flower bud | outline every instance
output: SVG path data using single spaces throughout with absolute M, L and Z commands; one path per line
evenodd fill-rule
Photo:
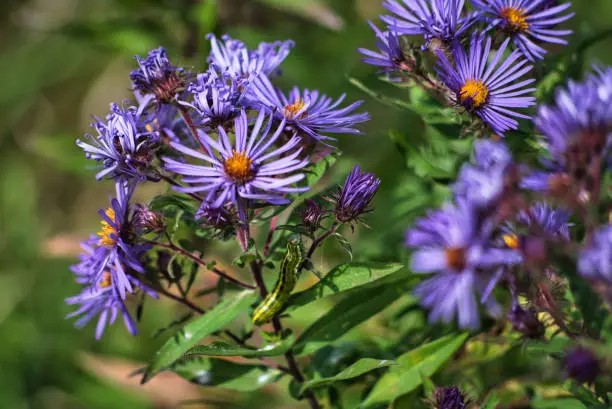
M 163 216 L 159 213 L 150 210 L 147 206 L 140 204 L 135 205 L 134 215 L 132 221 L 135 226 L 143 229 L 153 231 L 160 232 L 164 230 L 165 226 L 165 221 Z
M 459 388 L 454 386 L 449 387 L 437 387 L 434 392 L 433 397 L 434 409 L 465 409 L 469 403 Z
M 583 347 L 579 346 L 570 351 L 565 358 L 564 363 L 564 373 L 566 377 L 572 378 L 581 383 L 592 384 L 600 373 L 601 369 L 600 363 L 595 355 L 589 350 Z
M 310 232 L 315 232 L 319 228 L 321 220 L 325 214 L 325 212 L 315 200 L 309 199 L 305 203 L 306 207 L 301 214 L 302 218 L 302 223 L 307 227 Z
M 538 339 L 544 335 L 545 329 L 544 325 L 539 321 L 535 312 L 536 311 L 530 309 L 526 310 L 517 305 L 515 305 L 507 316 L 516 331 L 520 332 L 529 338 Z

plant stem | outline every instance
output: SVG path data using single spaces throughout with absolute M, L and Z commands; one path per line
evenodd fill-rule
M 208 268 L 207 263 L 203 260 L 191 253 L 173 244 L 169 244 L 153 241 L 147 240 L 143 240 L 147 243 L 155 246 L 164 248 L 173 251 L 182 255 L 189 258 L 208 270 L 213 272 L 226 280 L 235 284 L 241 287 L 249 289 L 255 289 L 256 287 L 231 276 L 224 272 L 214 267 L 212 268 Z
M 210 154 L 209 150 L 206 146 L 201 140 L 197 131 L 197 129 L 189 113 L 185 107 L 177 103 L 174 104 L 177 108 L 183 120 L 187 126 L 191 133 L 193 137 L 199 144 L 203 152 Z
M 310 259 L 314 253 L 317 248 L 322 244 L 324 240 L 335 233 L 340 226 L 339 222 L 334 222 L 334 223 L 329 230 L 322 234 L 317 238 L 313 241 L 306 256 L 306 259 Z
M 199 307 L 184 297 L 180 297 L 167 291 L 160 286 L 159 288 L 153 288 L 158 292 L 167 297 L 184 305 L 194 311 L 200 314 L 204 314 L 205 310 Z

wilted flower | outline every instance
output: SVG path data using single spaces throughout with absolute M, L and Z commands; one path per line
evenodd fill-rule
M 86 135 L 87 141 L 77 140 L 76 144 L 84 150 L 87 158 L 97 161 L 103 169 L 96 176 L 98 180 L 108 176 L 113 178 L 122 177 L 145 179 L 150 174 L 153 157 L 153 150 L 158 141 L 155 133 L 144 130 L 140 121 L 137 108 L 132 106 L 124 110 L 116 104 L 111 104 L 111 112 L 104 121 L 98 119 L 91 126 L 97 131 L 97 135 Z
M 376 44 L 379 50 L 378 52 L 362 48 L 358 51 L 365 56 L 360 60 L 364 63 L 380 67 L 380 72 L 389 73 L 402 70 L 412 70 L 414 66 L 414 61 L 410 61 L 404 53 L 400 39 L 397 33 L 393 31 L 389 31 L 381 32 L 373 23 L 368 22 L 375 32 L 377 39 Z
M 570 351 L 565 358 L 564 363 L 564 372 L 565 376 L 572 378 L 581 383 L 592 384 L 601 372 L 601 365 L 594 353 L 587 349 L 579 346 Z
M 573 17 L 574 13 L 562 14 L 570 7 L 571 3 L 553 6 L 550 0 L 470 0 L 482 12 L 481 17 L 490 23 L 489 28 L 494 27 L 499 28 L 509 35 L 519 50 L 531 61 L 544 58 L 545 50 L 534 42 L 542 42 L 566 45 L 568 41 L 564 41 L 561 37 L 571 34 L 572 30 L 561 30 L 553 29 L 556 25 Z
M 335 101 L 316 90 L 306 90 L 301 91 L 296 87 L 286 96 L 281 90 L 275 87 L 267 77 L 261 75 L 253 84 L 252 93 L 256 101 L 255 105 L 265 109 L 271 110 L 278 121 L 282 121 L 289 130 L 297 131 L 300 136 L 306 135 L 317 140 L 333 139 L 324 134 L 332 133 L 361 134 L 359 130 L 355 128 L 356 124 L 369 120 L 368 113 L 352 114 L 364 101 L 355 102 L 343 108 L 338 108 L 345 98 L 344 94 Z
M 175 190 L 187 193 L 194 192 L 207 192 L 206 200 L 210 202 L 212 207 L 219 208 L 230 202 L 237 207 L 242 222 L 246 222 L 248 203 L 255 200 L 277 205 L 290 203 L 285 194 L 304 192 L 309 188 L 293 186 L 305 178 L 304 173 L 296 173 L 310 163 L 307 158 L 300 159 L 301 149 L 297 148 L 301 139 L 295 136 L 278 148 L 273 148 L 284 128 L 283 120 L 274 133 L 270 134 L 272 123 L 271 117 L 265 126 L 266 112 L 260 111 L 250 133 L 247 115 L 244 109 L 234 121 L 235 141 L 232 145 L 226 131 L 222 127 L 218 127 L 218 141 L 203 133 L 201 140 L 210 154 L 199 152 L 176 143 L 170 144 L 174 149 L 188 156 L 201 160 L 205 164 L 198 165 L 185 163 L 171 158 L 164 158 L 165 166 L 168 171 L 183 175 L 183 182 L 190 184 L 190 187 L 175 187 Z
M 388 24 L 390 29 L 400 34 L 417 35 L 423 35 L 426 41 L 425 49 L 431 40 L 436 39 L 448 44 L 464 35 L 474 22 L 473 16 L 467 17 L 463 16 L 465 0 L 402 0 L 404 6 L 394 0 L 385 0 L 382 5 L 395 15 L 391 16 L 382 16 L 381 19 Z
M 491 127 L 496 134 L 503 136 L 504 132 L 518 128 L 518 122 L 511 117 L 530 119 L 529 116 L 515 112 L 512 108 L 526 108 L 535 104 L 535 97 L 522 96 L 533 92 L 536 88 L 523 88 L 535 80 L 530 78 L 517 83 L 513 83 L 532 69 L 532 65 L 526 65 L 527 61 L 521 58 L 521 53 L 517 49 L 502 61 L 503 55 L 508 45 L 509 39 L 503 42 L 490 62 L 488 58 L 491 47 L 491 38 L 474 32 L 471 39 L 468 54 L 460 44 L 455 44 L 452 51 L 455 67 L 444 53 L 438 50 L 438 65 L 436 69 L 445 85 L 454 93 L 453 102 L 478 116 Z
M 134 209 L 134 212 L 132 220 L 133 225 L 138 228 L 160 232 L 164 231 L 165 225 L 165 221 L 163 215 L 150 209 L 146 205 L 137 204 Z
M 213 34 L 209 34 L 207 38 L 211 43 L 211 51 L 208 62 L 214 65 L 221 73 L 228 72 L 234 76 L 244 77 L 249 79 L 260 74 L 266 76 L 270 76 L 278 73 L 278 68 L 280 65 L 289 54 L 294 45 L 294 41 L 278 41 L 271 43 L 261 42 L 256 50 L 249 50 L 242 41 L 233 39 L 228 35 L 222 36 L 220 42 Z
M 450 387 L 438 387 L 434 390 L 433 397 L 433 403 L 435 409 L 466 409 L 469 402 L 459 388 L 455 386 Z
M 458 199 L 456 206 L 448 204 L 440 211 L 431 213 L 426 220 L 419 220 L 414 228 L 407 233 L 406 243 L 412 247 L 418 247 L 412 255 L 411 268 L 415 273 L 435 273 L 434 277 L 424 282 L 415 289 L 415 293 L 424 307 L 431 309 L 430 320 L 449 322 L 457 315 L 460 328 L 477 328 L 479 324 L 478 306 L 475 293 L 481 294 L 481 300 L 492 314 L 497 315 L 502 311 L 490 295 L 497 281 L 507 266 L 515 265 L 521 262 L 521 255 L 514 250 L 499 249 L 487 246 L 492 228 L 490 221 L 479 219 L 478 212 L 467 200 Z
M 515 330 L 525 335 L 526 337 L 534 339 L 539 339 L 545 334 L 545 328 L 538 318 L 536 312 L 531 309 L 524 309 L 518 305 L 514 305 L 507 317 Z
M 316 201 L 308 198 L 305 202 L 305 207 L 301 214 L 302 220 L 303 225 L 307 227 L 310 232 L 315 232 L 319 227 L 321 221 L 327 212 L 321 208 L 321 207 Z
M 590 280 L 612 283 L 612 225 L 607 225 L 602 227 L 593 235 L 591 243 L 580 252 L 578 263 L 578 271 L 584 277 Z
M 335 199 L 335 214 L 338 221 L 345 222 L 351 222 L 358 221 L 361 215 L 370 211 L 369 206 L 380 185 L 380 180 L 374 173 L 363 173 L 359 166 L 355 166 L 353 170 L 348 175 L 342 188 Z
M 213 130 L 236 117 L 240 112 L 243 105 L 243 99 L 248 88 L 249 84 L 248 80 L 241 77 L 232 76 L 229 72 L 224 72 L 218 73 L 216 70 L 212 69 L 203 74 L 199 74 L 196 81 L 190 85 L 188 91 L 193 97 L 193 102 L 191 103 L 181 101 L 181 104 L 192 108 L 199 114 L 196 123 L 201 126 L 204 125 Z
M 130 74 L 135 89 L 144 93 L 154 95 L 156 99 L 159 103 L 170 103 L 174 98 L 179 90 L 184 86 L 183 69 L 175 67 L 169 60 L 163 47 L 157 49 L 151 50 L 144 59 L 138 56 L 134 57 L 138 60 L 139 67 Z

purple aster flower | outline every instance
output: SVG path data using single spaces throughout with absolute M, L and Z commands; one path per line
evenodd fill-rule
M 284 120 L 272 135 L 272 117 L 264 127 L 265 111 L 260 111 L 250 133 L 246 113 L 243 109 L 235 121 L 235 144 L 231 143 L 226 131 L 222 127 L 218 127 L 218 141 L 205 134 L 201 138 L 210 155 L 198 152 L 179 144 L 174 143 L 170 145 L 179 152 L 204 162 L 198 165 L 185 163 L 169 158 L 164 158 L 166 170 L 183 175 L 183 182 L 193 185 L 189 187 L 175 187 L 180 192 L 207 192 L 207 200 L 213 203 L 213 207 L 219 208 L 229 202 L 235 205 L 243 222 L 247 221 L 247 203 L 256 200 L 276 205 L 290 203 L 285 194 L 304 192 L 309 188 L 292 186 L 305 178 L 304 173 L 295 173 L 304 168 L 309 162 L 307 158 L 300 159 L 301 149 L 297 147 L 300 142 L 300 137 L 293 137 L 279 148 L 273 148 L 274 143 L 278 141 L 285 126 Z
M 376 44 L 379 50 L 378 52 L 362 48 L 359 48 L 359 52 L 365 56 L 361 60 L 363 63 L 380 67 L 380 72 L 387 73 L 403 70 L 411 70 L 414 66 L 414 62 L 410 61 L 404 53 L 400 38 L 396 32 L 392 31 L 381 32 L 372 22 L 368 21 L 368 24 L 372 27 L 376 34 L 377 39 Z
M 135 89 L 144 93 L 154 95 L 156 99 L 159 103 L 169 103 L 173 100 L 177 93 L 184 85 L 183 69 L 175 67 L 169 60 L 163 47 L 157 49 L 151 50 L 145 59 L 135 55 L 135 57 L 140 67 L 129 74 Z
M 261 42 L 256 50 L 249 50 L 242 41 L 233 39 L 228 35 L 222 36 L 220 42 L 213 34 L 209 34 L 207 38 L 211 43 L 211 52 L 207 62 L 215 65 L 222 73 L 226 71 L 235 76 L 250 78 L 254 75 L 262 74 L 266 76 L 270 76 L 278 73 L 278 68 L 282 62 L 286 59 L 294 45 L 293 41 L 278 41 L 271 43 Z
M 536 42 L 556 43 L 564 45 L 568 43 L 560 37 L 571 34 L 572 30 L 558 30 L 553 27 L 573 17 L 574 13 L 563 14 L 572 4 L 568 3 L 551 7 L 550 0 L 470 0 L 481 12 L 484 19 L 490 22 L 489 28 L 498 27 L 511 37 L 516 46 L 528 60 L 544 59 L 545 49 L 536 44 Z
M 189 131 L 186 131 L 184 121 L 180 119 L 176 106 L 170 104 L 158 105 L 154 104 L 155 97 L 151 94 L 142 94 L 139 90 L 134 90 L 134 95 L 138 105 L 136 116 L 139 120 L 137 124 L 139 129 L 151 133 L 151 139 L 158 141 L 180 141 L 179 136 L 190 135 Z
M 66 299 L 66 303 L 70 305 L 78 305 L 78 309 L 66 317 L 68 318 L 79 315 L 83 316 L 74 324 L 78 327 L 83 327 L 95 317 L 99 315 L 95 333 L 96 339 L 100 339 L 105 329 L 107 324 L 113 324 L 120 312 L 128 331 L 133 335 L 137 335 L 138 331 L 136 325 L 129 312 L 122 297 L 113 289 L 111 276 L 113 275 L 112 270 L 106 272 L 98 282 L 84 288 L 81 294 Z M 129 277 L 132 288 L 141 288 L 150 296 L 157 298 L 155 292 L 143 286 L 134 277 Z
M 344 185 L 335 199 L 335 212 L 337 220 L 344 222 L 351 222 L 358 221 L 361 215 L 372 210 L 369 206 L 380 185 L 380 180 L 374 173 L 363 173 L 358 165 L 351 172 L 347 177 Z
M 554 104 L 540 106 L 534 121 L 539 131 L 545 136 L 548 148 L 554 160 L 560 164 L 576 178 L 581 179 L 593 160 L 605 155 L 609 151 L 612 140 L 612 77 L 608 78 L 602 71 L 599 76 L 591 76 L 587 81 L 580 83 L 569 81 L 566 88 L 558 90 Z
M 427 280 L 415 289 L 415 293 L 423 306 L 431 310 L 430 320 L 449 322 L 457 315 L 460 328 L 477 328 L 479 324 L 478 304 L 475 293 L 481 294 L 480 300 L 492 314 L 499 315 L 502 311 L 490 295 L 496 283 L 503 273 L 505 267 L 521 263 L 521 255 L 513 250 L 487 247 L 491 232 L 491 222 L 479 220 L 476 209 L 467 201 L 459 199 L 456 206 L 448 205 L 440 211 L 430 214 L 428 221 L 417 221 L 416 227 L 407 233 L 407 243 L 419 243 L 412 256 L 411 267 L 415 273 L 435 273 L 434 277 Z
M 465 0 L 402 0 L 403 6 L 396 0 L 385 0 L 382 5 L 395 16 L 381 16 L 381 19 L 389 25 L 389 29 L 401 34 L 416 35 L 423 35 L 426 41 L 424 50 L 434 38 L 446 44 L 450 44 L 455 40 L 461 38 L 476 20 L 472 16 L 462 17 Z
M 454 187 L 454 191 L 457 196 L 463 197 L 474 205 L 480 208 L 488 208 L 497 205 L 503 194 L 512 188 L 513 172 L 513 166 L 512 155 L 504 143 L 484 139 L 477 141 L 474 145 L 474 155 L 476 162 L 476 166 L 468 164 L 464 165 L 460 172 Z
M 436 409 L 466 409 L 469 402 L 459 388 L 454 386 L 449 387 L 436 387 L 433 394 L 433 403 Z
M 142 128 L 137 107 L 123 109 L 116 104 L 111 104 L 111 112 L 104 121 L 96 118 L 96 122 L 91 125 L 96 131 L 97 135 L 86 134 L 87 142 L 83 140 L 77 140 L 76 144 L 84 150 L 87 158 L 97 161 L 103 169 L 95 177 L 99 180 L 107 176 L 113 178 L 124 177 L 135 178 L 141 180 L 146 178 L 150 174 L 154 148 L 158 141 L 157 135 Z
M 296 87 L 286 96 L 281 90 L 273 86 L 269 79 L 264 76 L 259 76 L 253 85 L 252 92 L 261 107 L 267 109 L 272 110 L 276 119 L 285 123 L 289 130 L 295 130 L 301 135 L 306 135 L 319 141 L 333 139 L 323 134 L 332 133 L 361 134 L 359 130 L 355 128 L 356 124 L 369 120 L 368 113 L 352 114 L 364 101 L 359 101 L 342 108 L 338 108 L 345 98 L 345 94 L 335 101 L 316 90 L 311 91 L 307 89 L 301 91 Z
M 181 104 L 191 107 L 198 113 L 199 117 L 196 121 L 199 126 L 206 125 L 210 129 L 216 129 L 218 125 L 222 125 L 231 120 L 239 114 L 243 104 L 243 100 L 249 84 L 247 80 L 241 77 L 232 76 L 229 72 L 224 72 L 218 73 L 216 70 L 212 69 L 205 73 L 198 75 L 197 82 L 191 84 L 188 91 L 193 96 L 193 102 L 189 103 L 181 101 Z
M 561 208 L 556 208 L 545 202 L 538 202 L 530 207 L 529 212 L 523 211 L 519 212 L 518 217 L 518 222 L 528 227 L 536 225 L 537 231 L 544 232 L 552 238 L 560 238 L 566 240 L 570 240 L 569 228 L 574 224 L 568 222 L 571 216 L 571 211 Z
M 582 346 L 578 346 L 570 351 L 564 359 L 564 373 L 566 377 L 572 378 L 581 383 L 593 384 L 601 372 L 601 365 L 596 355 L 588 349 Z
M 589 280 L 598 281 L 602 281 L 612 283 L 612 225 L 607 225 L 602 227 L 593 235 L 592 242 L 579 253 L 578 270 L 581 275 Z
M 491 61 L 487 61 L 491 47 L 491 39 L 481 34 L 474 33 L 470 43 L 469 56 L 460 44 L 456 43 L 453 49 L 455 67 L 442 52 L 438 52 L 438 65 L 436 69 L 444 83 L 454 94 L 454 102 L 477 115 L 492 128 L 494 132 L 500 135 L 509 130 L 518 129 L 518 123 L 513 117 L 530 119 L 529 116 L 515 112 L 513 108 L 525 108 L 535 104 L 535 98 L 523 95 L 533 92 L 536 88 L 523 88 L 535 80 L 529 79 L 513 83 L 532 69 L 532 65 L 526 65 L 527 61 L 521 58 L 518 50 L 513 51 L 502 63 L 503 55 L 507 47 L 509 40 L 504 41 Z
M 110 270 L 112 275 L 111 280 L 114 289 L 123 300 L 127 293 L 132 293 L 133 289 L 127 271 L 132 270 L 139 273 L 145 273 L 140 260 L 143 253 L 147 250 L 148 246 L 132 243 L 137 233 L 131 219 L 131 207 L 129 202 L 133 193 L 135 185 L 120 180 L 116 184 L 117 197 L 112 199 L 110 207 L 99 211 L 101 218 L 101 229 L 98 234 L 99 238 L 99 245 L 107 250 L 96 274 L 95 282 L 99 281 L 104 273 Z

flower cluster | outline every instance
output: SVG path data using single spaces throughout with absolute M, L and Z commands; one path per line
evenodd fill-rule
M 100 212 L 102 227 L 98 236 L 84 243 L 80 263 L 73 267 L 77 282 L 83 285 L 82 293 L 66 301 L 79 307 L 72 315 L 82 315 L 76 325 L 82 325 L 99 316 L 96 337 L 100 337 L 107 323 L 112 323 L 120 312 L 130 333 L 136 334 L 136 325 L 125 303 L 136 291 L 156 297 L 158 292 L 165 294 L 159 279 L 165 275 L 167 252 L 186 252 L 171 239 L 165 214 L 147 205 L 131 203 L 134 190 L 145 182 L 168 182 L 178 194 L 184 209 L 192 205 L 184 201 L 195 202 L 188 222 L 198 226 L 200 237 L 226 238 L 235 236 L 244 249 L 248 244 L 249 225 L 264 207 L 289 205 L 294 197 L 310 189 L 305 182 L 312 152 L 332 151 L 330 134 L 359 134 L 358 125 L 368 120 L 368 113 L 355 113 L 362 101 L 343 105 L 345 95 L 333 99 L 315 90 L 294 88 L 288 95 L 272 84 L 272 79 L 281 74 L 280 65 L 288 56 L 294 44 L 290 41 L 259 44 L 256 49 L 250 49 L 241 41 L 223 35 L 220 39 L 211 34 L 207 37 L 212 45 L 207 68 L 202 72 L 187 71 L 171 62 L 164 48 L 153 49 L 145 58 L 136 57 L 138 67 L 130 74 L 135 103 L 111 104 L 111 111 L 105 119 L 95 118 L 94 133 L 76 143 L 99 168 L 97 179 L 113 179 L 118 193 L 108 208 Z M 372 174 L 363 174 L 357 169 L 350 177 L 335 206 L 338 223 L 355 223 L 366 212 L 380 181 Z M 201 265 L 200 258 L 192 254 L 192 259 Z M 318 227 L 323 213 L 313 223 Z
M 447 95 L 448 102 L 477 118 L 495 134 L 503 136 L 506 132 L 520 128 L 516 118 L 531 119 L 529 115 L 516 111 L 535 105 L 535 98 L 529 95 L 536 89 L 527 87 L 535 79 L 526 77 L 533 67 L 527 63 L 543 58 L 546 51 L 540 43 L 566 44 L 564 38 L 572 31 L 556 29 L 557 25 L 571 18 L 574 14 L 566 12 L 571 3 L 556 6 L 545 0 L 471 0 L 468 4 L 463 0 L 385 0 L 382 5 L 392 14 L 381 16 L 381 20 L 387 25 L 387 31 L 381 31 L 371 23 L 377 38 L 378 52 L 362 49 L 358 50 L 365 56 L 361 61 L 378 67 L 393 81 L 412 81 Z M 423 37 L 422 51 L 431 52 L 437 61 L 437 79 L 423 71 L 420 62 L 422 58 L 407 40 L 416 37 Z M 512 43 L 515 49 L 511 53 L 506 52 Z

